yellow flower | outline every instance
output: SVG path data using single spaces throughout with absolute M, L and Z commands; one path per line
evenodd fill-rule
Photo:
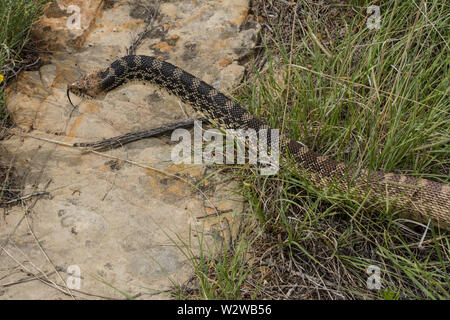
M 1 73 L 0 76 L 0 83 L 3 81 L 4 77 Z

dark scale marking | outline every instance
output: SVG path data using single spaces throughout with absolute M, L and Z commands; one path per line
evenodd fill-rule
M 144 76 L 144 80 L 151 82 L 155 78 L 153 74 L 145 73 Z
M 166 62 L 162 62 L 162 66 L 161 70 L 163 75 L 168 79 L 172 77 L 173 73 L 176 68 L 176 67 L 171 64 Z
M 200 111 L 202 110 L 198 110 L 198 106 L 196 103 L 197 99 L 195 95 L 191 94 L 190 95 L 186 95 L 184 98 L 183 96 L 183 100 L 188 103 L 193 105 L 196 110 Z
M 110 67 L 106 69 L 105 70 L 100 72 L 99 75 L 100 79 L 104 79 L 109 75 L 110 71 L 109 72 L 110 68 Z
M 209 95 L 210 91 L 215 89 L 212 88 L 212 87 L 205 83 L 206 82 L 201 81 L 197 90 L 199 94 L 205 97 L 207 97 L 207 101 L 209 102 L 213 102 L 212 98 Z
M 126 82 L 126 79 L 124 77 L 118 78 L 112 76 L 108 76 L 102 83 L 102 88 L 109 90 L 112 90 L 122 85 Z
M 121 64 L 119 60 L 116 60 L 111 66 L 111 68 L 115 71 L 115 75 L 118 77 L 122 77 L 124 74 L 126 70 L 125 69 Z
M 127 63 L 127 67 L 132 70 L 136 68 L 137 67 L 139 66 L 135 63 L 135 59 L 131 56 L 128 56 L 123 60 Z
M 194 78 L 194 76 L 186 72 L 185 72 L 181 75 L 180 79 L 181 85 L 186 89 L 190 88 L 192 86 Z
M 156 84 L 160 86 L 163 86 L 164 82 L 164 78 L 163 80 L 162 77 L 158 76 L 154 76 L 156 77 L 153 77 L 151 81 Z
M 165 88 L 171 92 L 173 92 L 177 86 L 176 84 L 170 81 L 166 81 L 164 87 L 165 85 Z
M 126 79 L 131 80 L 137 79 L 138 80 L 144 80 L 144 75 L 141 73 L 130 73 L 126 75 Z

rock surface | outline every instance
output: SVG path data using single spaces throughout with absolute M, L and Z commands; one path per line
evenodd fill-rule
M 7 105 L 18 127 L 33 137 L 18 133 L 1 143 L 3 161 L 13 161 L 24 179 L 25 195 L 46 188 L 50 195 L 10 208 L 0 222 L 0 299 L 70 299 L 65 283 L 72 283 L 71 270 L 79 268 L 81 275 L 81 287 L 70 291 L 77 298 L 125 298 L 121 292 L 144 299 L 167 298 L 165 291 L 174 283 L 181 284 L 192 275 L 190 264 L 174 243 L 184 241 L 191 244 L 192 250 L 198 250 L 199 238 L 212 248 L 221 238 L 223 216 L 203 219 L 197 217 L 212 214 L 211 206 L 230 211 L 229 216 L 239 215 L 243 209 L 242 201 L 232 193 L 234 185 L 219 174 L 202 181 L 213 170 L 201 165 L 174 165 L 170 157 L 174 143 L 167 137 L 142 140 L 108 152 L 104 155 L 82 152 L 77 149 L 37 139 L 42 138 L 65 142 L 92 141 L 142 129 L 147 129 L 194 114 L 190 108 L 152 86 L 135 85 L 117 90 L 102 100 L 78 101 L 79 107 L 75 110 L 67 103 L 66 85 L 94 68 L 105 67 L 115 59 L 127 54 L 126 50 L 136 36 L 145 29 L 151 15 L 159 11 L 137 49 L 137 54 L 158 56 L 177 65 L 226 92 L 239 82 L 245 68 L 238 62 L 252 52 L 258 33 L 258 28 L 241 28 L 248 11 L 249 0 L 220 0 L 174 1 L 157 4 L 153 1 L 129 1 L 71 0 L 56 2 L 48 7 L 44 16 L 36 25 L 33 34 L 52 53 L 39 71 L 23 72 L 15 83 L 7 88 Z M 77 5 L 81 16 L 79 29 L 68 28 L 67 20 L 75 18 L 66 12 L 69 5 Z M 185 182 L 199 183 L 198 189 Z M 60 290 L 55 289 L 53 283 L 59 284 Z

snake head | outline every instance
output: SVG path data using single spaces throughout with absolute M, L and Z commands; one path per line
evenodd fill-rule
M 101 79 L 98 70 L 85 75 L 80 78 L 67 86 L 67 95 L 72 105 L 69 94 L 72 93 L 80 97 L 95 98 L 99 98 L 102 96 Z

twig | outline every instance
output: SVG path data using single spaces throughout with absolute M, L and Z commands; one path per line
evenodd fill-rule
M 36 276 L 32 275 L 29 276 L 21 279 L 20 279 L 16 281 L 8 282 L 10 283 L 1 284 L 1 286 L 5 288 L 11 286 L 15 285 L 32 281 L 36 280 Z M 47 278 L 54 274 L 55 272 L 53 271 L 48 273 L 44 276 Z
M 46 191 L 42 191 L 38 192 L 23 196 L 23 197 L 18 198 L 4 202 L 4 204 L 9 204 L 17 202 L 28 199 L 30 198 L 39 196 L 44 195 L 50 195 L 50 193 Z
M 129 133 L 99 141 L 93 142 L 85 142 L 75 143 L 71 146 L 76 147 L 88 147 L 93 149 L 97 151 L 102 151 L 107 149 L 111 149 L 120 147 L 128 143 L 152 137 L 160 136 L 172 131 L 178 128 L 185 128 L 194 126 L 194 121 L 207 121 L 207 118 L 203 118 L 195 119 L 190 118 L 185 120 L 177 121 L 165 124 L 162 126 L 157 128 Z
M 138 34 L 136 38 L 132 40 L 132 44 L 126 49 L 127 53 L 127 55 L 132 55 L 136 54 L 136 51 L 138 47 L 141 43 L 142 41 L 152 29 L 153 23 L 157 15 L 158 15 L 160 3 L 158 2 L 157 6 L 150 9 L 150 10 L 146 7 L 146 11 L 150 12 L 150 16 L 146 21 L 146 25 L 144 31 Z
M 216 216 L 231 212 L 234 210 L 230 209 L 227 209 L 229 210 L 217 210 L 217 212 L 215 213 L 208 214 L 201 216 L 195 218 L 198 220 L 199 220 L 207 218 L 212 216 Z

